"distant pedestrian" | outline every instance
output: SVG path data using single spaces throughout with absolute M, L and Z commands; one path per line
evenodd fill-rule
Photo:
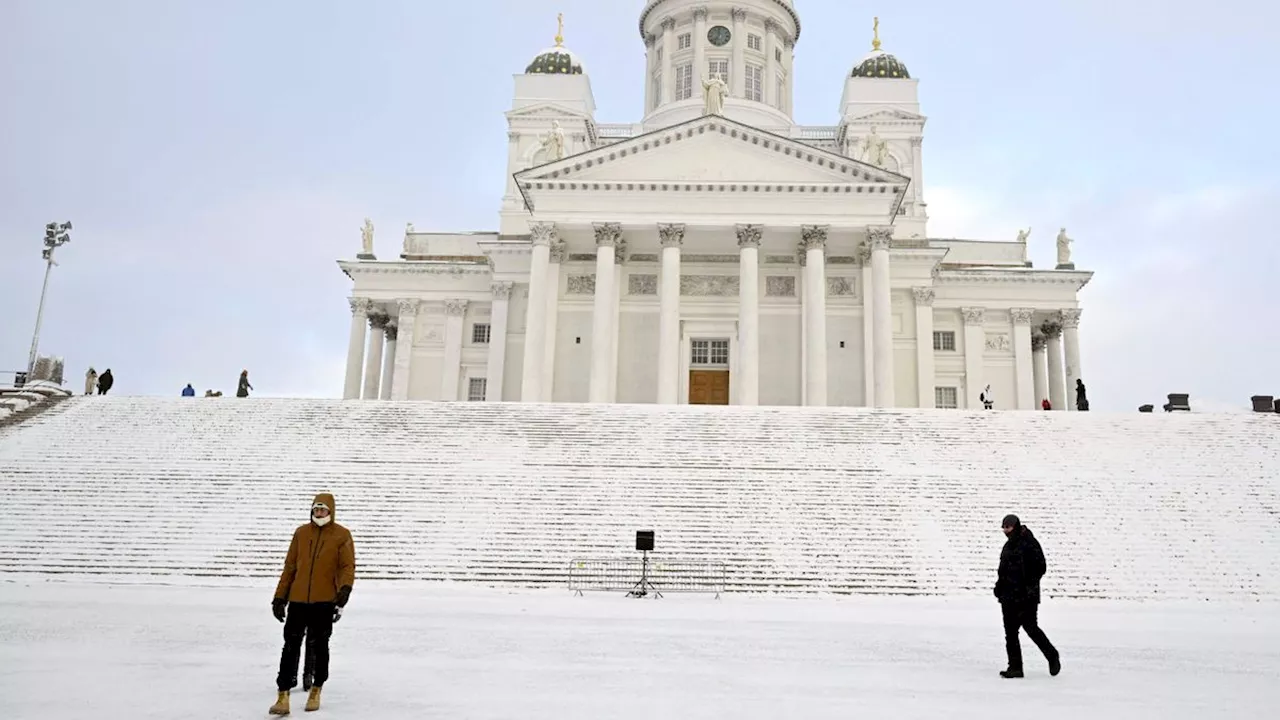
M 1082 379 L 1077 378 L 1075 391 L 1076 393 L 1076 406 L 1078 411 L 1089 411 L 1089 402 L 1087 398 L 1087 391 Z
M 114 381 L 112 371 L 108 367 L 98 378 L 98 395 L 105 395 L 112 388 Z
M 999 673 L 1004 678 L 1024 678 L 1023 662 L 1018 632 L 1023 629 L 1048 660 L 1050 675 L 1057 676 L 1061 668 L 1059 654 L 1039 626 L 1037 617 L 1040 598 L 1040 581 L 1046 571 L 1047 567 L 1041 546 L 1027 527 L 1022 524 L 1017 516 L 1010 514 L 1003 519 L 1002 528 L 1007 540 L 1001 552 L 997 582 L 993 593 L 1001 602 L 1008 663 L 1007 669 Z
M 195 397 L 195 391 L 192 385 L 189 382 L 184 388 L 181 393 L 182 397 Z
M 982 393 L 980 393 L 980 402 L 982 402 L 984 410 L 988 410 L 993 409 L 994 403 L 990 385 L 987 385 Z
M 1044 398 L 1041 403 L 1041 407 L 1043 411 L 1050 411 L 1052 408 L 1049 398 Z
M 85 395 L 93 395 L 97 387 L 98 379 L 98 374 L 94 368 L 90 367 L 86 373 L 85 380 Z
M 249 381 L 247 370 L 243 370 L 239 377 L 236 397 L 241 398 L 249 397 L 249 391 L 254 389 L 253 388 Z

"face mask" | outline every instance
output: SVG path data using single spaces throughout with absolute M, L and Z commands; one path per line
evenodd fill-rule
M 331 519 L 331 516 L 319 517 L 313 517 L 313 522 L 319 526 L 323 527 L 324 525 L 328 524 Z

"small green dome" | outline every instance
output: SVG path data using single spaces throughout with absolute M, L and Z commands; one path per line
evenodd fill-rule
M 864 78 L 899 79 L 909 79 L 910 77 L 907 67 L 897 57 L 879 50 L 875 50 L 856 64 L 851 73 L 851 77 Z
M 583 74 L 583 68 L 582 64 L 575 54 L 562 46 L 557 46 L 541 52 L 526 68 L 525 74 Z

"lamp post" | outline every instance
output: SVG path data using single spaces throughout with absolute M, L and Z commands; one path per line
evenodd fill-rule
M 56 263 L 53 258 L 55 250 L 62 245 L 70 241 L 69 232 L 73 225 L 69 222 L 57 223 L 47 223 L 42 256 L 47 265 L 38 310 L 27 370 L 29 376 L 34 372 L 43 313 L 51 269 Z

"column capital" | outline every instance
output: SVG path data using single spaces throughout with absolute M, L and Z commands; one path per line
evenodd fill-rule
M 1060 311 L 1060 318 L 1062 327 L 1068 329 L 1075 329 L 1079 327 L 1080 318 L 1082 314 L 1082 310 L 1078 308 L 1069 308 Z
M 676 26 L 676 18 L 669 16 L 664 18 L 661 22 L 661 28 L 665 31 L 669 31 L 673 30 Z
M 892 236 L 892 228 L 880 226 L 870 226 L 867 230 L 867 245 L 872 251 L 885 250 L 889 249 Z
M 521 133 L 514 131 L 508 131 L 507 136 L 508 134 L 509 141 L 513 142 L 519 139 Z
M 386 341 L 396 341 L 398 338 L 398 326 L 395 324 L 387 324 L 384 330 Z
M 617 245 L 623 236 L 620 223 L 593 223 L 593 229 L 597 247 L 613 247 Z
M 693 7 L 693 16 L 695 20 L 706 20 L 708 15 L 709 10 L 707 6 L 703 5 Z
M 1062 325 L 1059 323 L 1051 320 L 1043 323 L 1040 327 L 1041 333 L 1048 339 L 1056 339 L 1060 337 L 1062 332 Z
M 1029 326 L 1032 322 L 1034 314 L 1034 309 L 1028 308 L 1011 308 L 1009 311 L 1013 324 L 1017 326 Z
M 964 321 L 965 325 L 980 325 L 984 322 L 986 309 L 978 307 L 963 307 L 960 308 Z
M 801 225 L 801 231 L 802 235 L 801 246 L 806 252 L 810 250 L 817 249 L 821 250 L 825 248 L 828 236 L 829 226 L 825 225 Z
M 912 148 L 917 149 L 921 147 L 923 142 L 923 136 L 914 136 L 910 138 L 910 144 Z
M 748 14 L 746 8 L 734 7 L 731 11 L 731 17 L 734 22 L 744 22 Z
M 352 297 L 348 299 L 351 312 L 353 316 L 358 315 L 367 315 L 372 308 L 373 304 L 371 300 L 367 298 L 362 298 Z
M 491 283 L 491 289 L 492 295 L 495 300 L 509 300 L 513 287 L 513 282 L 500 281 Z
M 855 257 L 864 265 L 869 266 L 872 250 L 870 246 L 866 244 L 863 244 L 857 247 Z
M 416 299 L 406 299 L 397 300 L 399 316 L 405 316 L 412 317 L 417 315 L 420 307 L 420 300 Z
M 555 224 L 550 222 L 531 222 L 529 226 L 531 234 L 531 239 L 534 246 L 546 245 L 550 245 L 557 240 L 557 233 Z
M 931 287 L 913 287 L 912 290 L 916 305 L 926 307 L 932 307 L 935 300 L 935 290 Z
M 1037 333 L 1032 335 L 1032 352 L 1041 352 L 1046 349 L 1047 341 L 1046 337 L 1041 334 Z
M 391 319 L 388 314 L 375 309 L 368 314 L 368 320 L 370 328 L 374 330 L 384 330 Z
M 550 245 L 550 263 L 562 263 L 567 257 L 567 244 L 561 240 L 557 240 Z
M 739 248 L 758 248 L 761 243 L 763 226 L 750 224 L 738 224 L 735 229 Z
M 678 248 L 682 246 L 686 227 L 684 224 L 674 223 L 659 223 L 658 228 L 661 247 L 665 248 L 670 247 L 674 247 Z
M 776 20 L 771 17 L 765 19 L 764 26 L 767 33 L 777 33 L 779 26 Z
M 468 305 L 468 300 L 464 299 L 449 299 L 444 301 L 446 315 L 451 316 L 463 316 Z
M 649 33 L 645 35 L 645 41 L 646 47 L 652 49 L 655 44 L 657 40 L 657 36 L 653 33 Z
M 783 39 L 785 50 L 793 50 L 795 43 L 795 38 L 790 35 L 785 35 Z

